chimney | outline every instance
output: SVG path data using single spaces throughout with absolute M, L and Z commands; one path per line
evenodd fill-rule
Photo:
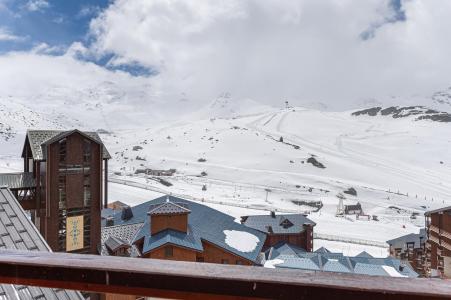
M 271 211 L 270 214 L 272 218 L 276 218 L 276 214 L 275 211 Z
M 124 221 L 126 221 L 132 218 L 133 218 L 133 214 L 132 210 L 130 206 L 127 206 L 122 209 L 121 218 Z
M 113 226 L 114 226 L 114 218 L 110 216 L 110 218 L 109 216 L 106 220 L 106 227 Z

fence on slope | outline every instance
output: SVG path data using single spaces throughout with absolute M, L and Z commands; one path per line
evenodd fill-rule
M 235 207 L 251 209 L 256 210 L 269 211 L 273 210 L 273 211 L 285 213 L 301 213 L 297 210 L 280 208 L 276 208 L 268 206 L 259 205 L 259 206 L 243 204 L 226 201 L 220 201 L 202 198 L 198 197 L 194 197 L 190 195 L 178 193 L 173 193 L 169 193 L 173 196 L 182 198 L 198 202 L 202 202 L 223 205 Z M 129 180 L 114 178 L 109 177 L 108 181 L 110 182 L 124 185 L 139 188 L 161 193 L 168 194 L 168 191 L 161 188 Z
M 379 247 L 383 248 L 387 248 L 388 246 L 387 244 L 382 242 L 369 240 L 353 238 L 334 235 L 324 234 L 318 233 L 314 233 L 314 239 L 326 240 L 331 241 L 341 242 L 348 243 L 363 245 Z

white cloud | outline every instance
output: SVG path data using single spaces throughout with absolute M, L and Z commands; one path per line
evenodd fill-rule
M 21 41 L 25 39 L 24 37 L 19 36 L 15 35 L 9 31 L 9 30 L 4 27 L 0 27 L 0 41 Z
M 76 17 L 80 18 L 85 17 L 93 16 L 98 14 L 101 10 L 99 6 L 90 5 L 86 5 L 81 8 Z
M 50 5 L 48 1 L 44 0 L 29 0 L 25 6 L 26 9 L 32 12 L 39 11 L 41 11 L 49 7 Z
M 266 0 L 191 1 L 177 0 L 117 0 L 91 22 L 90 35 L 96 39 L 90 50 L 100 55 L 110 53 L 116 54 L 114 62 L 137 62 L 157 69 L 160 73 L 155 80 L 154 86 L 164 92 L 185 93 L 188 98 L 208 101 L 225 90 L 240 98 L 251 98 L 271 103 L 280 103 L 282 99 L 320 101 L 332 105 L 337 102 L 348 103 L 360 98 L 385 96 L 390 94 L 405 95 L 416 93 L 428 93 L 450 84 L 451 62 L 448 57 L 451 52 L 451 19 L 446 16 L 451 10 L 451 2 L 447 0 L 402 1 L 406 22 L 387 23 L 376 28 L 377 32 L 371 40 L 363 41 L 360 35 L 374 24 L 380 24 L 393 18 L 393 9 L 388 0 L 346 1 L 316 1 L 298 0 L 288 1 Z

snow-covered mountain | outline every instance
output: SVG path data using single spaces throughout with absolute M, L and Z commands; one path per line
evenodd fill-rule
M 424 220 L 418 216 L 428 209 L 451 204 L 451 124 L 418 117 L 432 113 L 426 107 L 410 109 L 421 112 L 409 114 L 399 107 L 391 110 L 391 115 L 382 115 L 382 107 L 374 114 L 361 109 L 341 112 L 328 112 L 298 107 L 275 108 L 249 100 L 239 100 L 226 93 L 199 110 L 183 108 L 190 106 L 190 99 L 174 100 L 181 107 L 171 108 L 144 93 L 123 92 L 106 83 L 83 91 L 54 88 L 33 98 L 0 96 L 0 145 L 0 170 L 19 170 L 22 164 L 19 157 L 26 128 L 62 128 L 103 129 L 102 138 L 113 156 L 110 169 L 116 174 L 111 178 L 136 182 L 155 190 L 187 196 L 200 200 L 256 210 L 309 211 L 312 219 L 318 222 L 316 233 L 341 235 L 356 239 L 368 239 L 381 242 L 401 234 L 418 231 Z M 361 203 L 365 213 L 379 219 L 369 221 L 334 217 L 340 197 L 347 204 Z M 175 175 L 166 178 L 142 175 L 146 169 L 176 169 Z M 403 118 L 393 118 L 394 113 L 402 114 Z

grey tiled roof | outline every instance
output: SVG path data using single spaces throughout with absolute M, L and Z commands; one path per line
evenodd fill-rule
M 115 237 L 120 239 L 127 243 L 131 246 L 130 251 L 130 257 L 136 257 L 140 255 L 136 247 L 132 243 L 133 240 L 138 231 L 140 230 L 144 223 L 134 223 L 132 224 L 126 224 L 115 226 L 102 227 L 101 234 L 101 255 L 109 255 L 108 251 L 105 244 L 109 237 Z
M 17 201 L 14 196 L 8 188 L 0 188 L 0 249 L 11 249 L 37 251 L 50 251 L 50 249 L 31 221 L 28 218 Z M 84 299 L 80 293 L 74 291 L 17 285 L 3 284 L 0 287 L 0 299 L 16 300 L 53 299 Z
M 391 246 L 396 249 L 400 249 L 405 250 L 407 249 L 407 243 L 414 243 L 414 249 L 416 249 L 421 248 L 421 244 L 427 241 L 427 236 L 424 228 L 421 228 L 419 233 L 417 234 L 413 234 L 415 233 L 405 235 L 391 240 L 388 240 L 387 243 Z
M 15 189 L 30 188 L 36 187 L 36 183 L 35 178 L 34 178 L 32 173 L 28 172 L 23 172 L 19 173 L 1 173 L 0 176 L 0 187 L 7 187 L 11 189 Z
M 333 253 L 324 248 L 316 252 L 307 252 L 302 248 L 282 242 L 268 249 L 265 253 L 265 260 L 280 260 L 274 267 L 281 268 L 290 268 L 306 270 L 311 270 L 333 272 L 363 274 L 368 275 L 391 276 L 385 269 L 392 268 L 402 276 L 415 277 L 419 276 L 408 263 L 402 262 L 398 259 L 389 257 L 385 258 L 375 258 L 365 252 L 353 257 L 349 256 L 345 256 L 341 253 Z
M 317 225 L 305 216 L 301 214 L 284 214 L 282 215 L 256 215 L 248 216 L 241 218 L 244 220 L 243 224 L 247 226 L 266 233 L 271 232 L 277 234 L 282 234 L 299 233 L 305 231 L 304 224 Z
M 114 252 L 115 251 L 120 248 L 125 246 L 125 247 L 129 248 L 130 246 L 127 242 L 117 237 L 113 236 L 109 236 L 107 240 L 105 242 L 105 246 L 110 250 Z
M 150 234 L 150 219 L 147 213 L 150 207 L 154 207 L 166 203 L 167 197 L 165 196 L 132 207 L 133 217 L 127 220 L 122 220 L 120 211 L 114 215 L 114 224 L 119 225 L 144 224 L 134 238 L 134 242 L 144 238 L 144 242 L 150 248 L 159 243 L 172 243 L 177 244 L 183 247 L 189 247 L 200 251 L 198 240 L 203 240 L 213 244 L 241 257 L 251 261 L 256 262 L 265 241 L 266 235 L 259 231 L 237 223 L 233 217 L 201 204 L 175 197 L 169 196 L 170 202 L 176 203 L 181 206 L 186 207 L 191 211 L 188 215 L 188 225 L 189 227 L 188 236 L 184 237 L 172 230 L 165 230 L 163 233 L 168 236 L 161 237 L 157 234 L 158 238 L 154 239 Z M 253 251 L 245 252 L 239 250 L 232 247 L 225 242 L 225 235 L 224 230 L 228 230 L 243 231 L 255 235 L 258 239 L 257 245 Z M 106 227 L 102 230 L 102 237 L 104 234 L 104 230 Z M 101 224 L 106 224 L 104 219 Z
M 27 130 L 27 137 L 31 148 L 33 159 L 38 160 L 43 160 L 44 158 L 43 154 L 42 145 L 59 135 L 67 133 L 73 131 L 49 130 Z M 110 159 L 111 157 L 98 134 L 95 132 L 81 132 L 85 134 L 98 142 L 103 145 L 103 159 Z
M 166 203 L 155 205 L 155 207 L 150 207 L 149 214 L 151 215 L 155 215 L 174 214 L 181 214 L 188 213 L 191 211 L 179 204 L 171 202 L 171 201 L 164 202 Z
M 137 235 L 136 240 L 141 237 L 144 238 L 143 254 L 147 253 L 157 248 L 166 244 L 172 244 L 177 245 L 181 247 L 188 248 L 197 251 L 203 251 L 203 248 L 201 238 L 197 234 L 192 228 L 191 226 L 188 226 L 188 232 L 184 233 L 179 231 L 169 229 L 156 233 L 158 234 L 150 235 L 150 225 L 147 221 L 144 225 L 138 236 Z

